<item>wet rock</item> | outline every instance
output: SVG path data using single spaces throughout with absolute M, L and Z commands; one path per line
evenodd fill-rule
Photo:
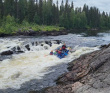
M 41 44 L 41 46 L 44 46 L 44 44 Z
M 49 48 L 46 46 L 44 46 L 44 49 L 47 50 Z
M 5 51 L 0 54 L 2 55 L 12 55 L 13 53 L 13 51 L 9 50 L 7 51 Z
M 34 42 L 32 42 L 32 46 L 34 46 Z
M 45 41 L 45 43 L 49 45 L 51 48 L 52 44 L 51 41 Z
M 58 43 L 56 44 L 60 44 L 62 42 L 59 40 L 54 40 Z
M 39 93 L 41 92 L 33 91 L 28 92 L 31 93 Z
M 68 30 L 67 32 L 65 29 L 58 31 L 55 30 L 51 31 L 35 31 L 31 29 L 33 28 L 31 28 L 27 31 L 22 31 L 22 29 L 19 29 L 19 31 L 17 31 L 16 35 L 20 35 L 29 36 L 40 36 L 38 35 L 46 36 L 50 36 L 48 35 L 53 36 L 64 35 L 68 34 Z
M 30 51 L 30 48 L 29 44 L 25 46 L 28 51 Z
M 24 53 L 24 51 L 20 50 L 22 51 L 15 51 L 18 53 Z
M 35 42 L 36 47 L 38 44 L 38 42 Z
M 20 53 L 24 53 L 24 50 L 23 52 L 19 46 L 15 47 L 14 47 L 10 50 L 14 51 L 12 52 L 17 54 Z
M 74 91 L 82 86 L 83 84 L 79 82 L 77 82 L 73 84 L 64 85 L 60 85 L 52 87 L 49 87 L 42 90 L 37 93 L 74 93 Z
M 2 61 L 1 57 L 0 60 L 1 61 Z
M 110 44 L 106 45 L 101 45 L 100 48 L 102 49 L 110 47 Z
M 17 50 L 20 51 L 21 51 L 21 49 L 18 45 L 17 47 Z
M 16 47 L 12 47 L 14 48 L 10 49 L 14 52 L 16 51 Z

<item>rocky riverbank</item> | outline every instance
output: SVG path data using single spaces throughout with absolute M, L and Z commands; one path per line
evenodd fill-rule
M 48 31 L 35 31 L 31 29 L 30 29 L 26 31 L 22 31 L 20 30 L 15 33 L 11 34 L 0 34 L 0 37 L 13 36 L 21 36 L 19 35 L 28 36 L 54 36 L 63 35 L 67 35 L 69 31 L 68 31 L 65 29 L 57 31 L 56 30 Z
M 21 32 L 23 31 L 19 31 L 15 34 L 18 35 L 31 36 L 43 36 L 41 35 L 45 36 L 49 36 L 49 35 L 53 36 L 62 35 L 66 35 L 68 33 L 65 29 L 58 31 L 52 30 L 54 31 L 34 31 L 31 29 L 27 31 L 25 31 Z
M 55 86 L 50 87 L 43 89 L 39 91 L 32 91 L 28 93 L 109 93 L 110 89 L 110 44 L 108 45 L 101 46 L 101 50 L 96 51 L 91 53 L 86 54 L 81 56 L 77 59 L 70 63 L 68 69 L 70 71 L 60 76 L 56 81 L 57 85 Z

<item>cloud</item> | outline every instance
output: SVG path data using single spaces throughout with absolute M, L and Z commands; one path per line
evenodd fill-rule
M 84 4 L 88 5 L 90 8 L 90 6 L 94 6 L 98 8 L 99 8 L 99 9 L 101 12 L 104 11 L 109 13 L 110 11 L 110 7 L 109 9 L 110 5 L 110 0 L 68 0 L 69 2 L 69 3 L 73 1 L 74 5 L 74 7 L 83 7 Z M 58 0 L 59 2 L 60 5 L 62 0 Z M 54 2 L 55 4 L 57 0 L 53 0 Z M 66 0 L 63 1 L 65 2 Z

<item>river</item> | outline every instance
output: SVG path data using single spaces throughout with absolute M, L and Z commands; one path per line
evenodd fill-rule
M 92 52 L 99 49 L 100 45 L 108 44 L 110 41 L 110 33 L 99 33 L 98 36 L 92 36 L 84 37 L 83 34 L 71 34 L 71 33 L 67 35 L 54 36 L 30 37 L 19 36 L 19 37 L 14 36 L 12 37 L 8 37 L 0 38 L 0 53 L 1 53 L 4 51 L 12 50 L 14 54 L 13 55 L 5 56 L 0 55 L 0 93 L 27 93 L 28 91 L 35 90 L 39 90 L 43 88 L 55 85 L 55 81 L 57 78 L 57 77 L 66 72 L 67 72 L 67 64 L 73 60 L 77 58 L 81 55 L 87 53 Z M 62 46 L 63 43 L 66 43 L 67 46 L 72 48 L 72 52 L 66 57 L 62 59 L 57 58 L 59 57 L 49 55 L 50 50 L 54 50 L 60 46 Z M 23 51 L 23 53 L 18 53 L 19 49 L 21 51 Z

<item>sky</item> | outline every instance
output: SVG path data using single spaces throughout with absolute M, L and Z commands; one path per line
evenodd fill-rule
M 90 6 L 94 6 L 97 7 L 102 13 L 104 11 L 109 13 L 110 11 L 110 0 L 68 0 L 69 2 L 69 3 L 73 1 L 74 5 L 74 7 L 83 7 L 84 4 L 88 5 L 90 8 Z M 60 4 L 62 0 L 58 0 L 59 1 L 59 5 Z M 52 0 L 54 1 L 55 4 L 57 0 Z M 67 0 L 63 0 L 65 1 Z

